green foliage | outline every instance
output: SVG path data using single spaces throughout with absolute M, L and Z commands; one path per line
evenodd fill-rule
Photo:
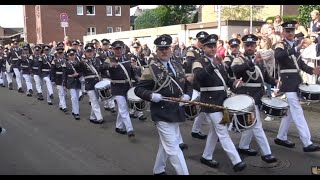
M 227 7 L 222 7 L 221 14 L 222 18 L 226 20 L 250 20 L 250 5 L 239 5 L 235 6 Z M 252 16 L 253 20 L 259 20 L 259 14 L 258 14 L 261 10 L 262 9 L 254 8 L 253 7 Z
M 135 29 L 139 29 L 152 28 L 156 27 L 173 25 L 190 23 L 196 20 L 197 20 L 197 18 L 193 13 L 197 6 L 193 5 L 161 5 L 156 8 L 151 10 L 147 10 L 143 12 L 143 14 L 135 19 Z
M 320 12 L 320 5 L 300 5 L 299 8 L 299 17 L 298 15 L 300 23 L 306 27 L 310 26 L 309 25 L 309 21 L 310 23 L 311 19 L 310 13 L 314 10 L 319 10 Z
M 283 22 L 294 20 L 298 20 L 298 16 L 294 15 L 287 15 L 289 16 L 283 16 L 283 18 L 282 16 Z M 265 22 L 266 21 L 271 20 L 274 22 L 275 16 L 273 16 L 266 18 Z

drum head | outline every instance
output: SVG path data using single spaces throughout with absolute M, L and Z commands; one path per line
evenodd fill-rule
M 308 84 L 310 85 L 301 84 L 300 86 L 299 84 L 299 89 L 305 92 L 316 93 L 316 94 L 320 93 L 320 85 L 318 84 Z
M 264 97 L 261 99 L 262 103 L 263 103 L 272 107 L 274 107 L 285 108 L 289 106 L 288 103 L 283 100 L 279 98 L 274 97 L 270 98 Z
M 95 86 L 95 89 L 104 89 L 111 86 L 111 81 L 109 80 L 103 80 L 101 81 L 96 84 L 95 84 L 94 88 Z
M 199 98 L 200 94 L 198 91 L 193 89 L 192 98 L 191 96 L 191 101 L 194 101 Z
M 137 96 L 136 95 L 134 92 L 135 87 L 132 87 L 132 88 L 128 90 L 127 95 L 128 100 L 135 102 L 139 102 L 143 100 Z
M 231 109 L 238 110 L 243 110 L 253 105 L 254 105 L 254 99 L 251 97 L 247 95 L 242 94 L 238 94 L 228 98 L 224 101 L 223 106 L 224 106 Z

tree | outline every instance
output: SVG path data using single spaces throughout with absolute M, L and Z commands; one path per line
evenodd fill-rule
M 222 18 L 226 20 L 250 20 L 250 5 L 235 5 L 237 6 L 223 7 L 222 6 L 221 14 Z M 252 16 L 253 20 L 260 20 L 259 15 L 258 13 L 260 12 L 261 8 L 257 8 L 253 7 Z
M 157 7 L 157 8 L 149 10 L 145 10 L 142 14 L 135 19 L 135 29 L 139 29 L 152 28 L 156 27 L 163 26 L 166 18 L 165 18 L 167 13 L 167 9 L 163 7 Z
M 299 8 L 299 17 L 298 15 L 300 23 L 306 27 L 309 27 L 309 24 L 311 20 L 310 13 L 314 10 L 319 10 L 320 12 L 320 5 L 300 5 Z

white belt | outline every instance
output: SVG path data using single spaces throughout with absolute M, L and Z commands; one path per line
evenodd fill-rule
M 200 90 L 201 92 L 210 91 L 218 91 L 225 90 L 225 87 L 223 86 L 217 86 L 215 87 L 201 87 Z
M 32 69 L 38 69 L 38 67 L 32 67 Z
M 284 69 L 279 71 L 281 72 L 279 73 L 298 73 L 299 72 L 298 69 Z
M 42 71 L 49 72 L 51 70 L 49 69 L 42 69 Z M 58 72 L 57 71 L 57 73 L 58 73 Z
M 18 58 L 12 58 L 12 60 L 18 60 Z
M 23 65 L 20 67 L 28 68 L 28 66 L 23 66 Z
M 99 77 L 96 75 L 90 75 L 89 76 L 85 76 L 82 78 L 86 79 Z
M 112 83 L 126 83 L 130 81 L 127 80 L 111 80 Z
M 260 83 L 244 83 L 240 86 L 251 87 L 261 87 L 262 84 Z
M 56 72 L 56 74 L 63 74 L 63 72 Z

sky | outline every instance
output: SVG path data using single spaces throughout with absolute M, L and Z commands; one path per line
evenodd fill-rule
M 8 27 L 13 28 L 17 27 L 22 28 L 24 27 L 23 8 L 23 6 L 21 5 L 0 5 L 0 26 L 3 27 L 7 28 Z M 9 18 L 10 17 L 12 18 Z

